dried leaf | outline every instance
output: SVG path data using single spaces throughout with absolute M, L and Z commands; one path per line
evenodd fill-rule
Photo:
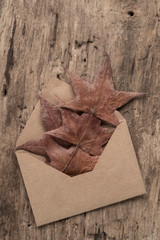
M 69 101 L 60 105 L 73 110 L 85 112 L 94 114 L 97 117 L 102 120 L 115 126 L 116 126 L 120 123 L 114 114 L 114 111 L 122 106 L 128 102 L 132 99 L 138 96 L 144 95 L 144 93 L 130 92 L 119 91 L 114 89 L 112 79 L 112 72 L 109 55 L 108 54 L 106 60 L 103 64 L 100 70 L 95 77 L 92 83 L 87 82 L 80 77 L 68 70 L 66 70 L 70 77 L 73 89 L 75 93 L 75 99 Z
M 50 130 L 58 128 L 62 125 L 62 121 L 61 114 L 58 108 L 54 106 L 54 105 L 50 103 L 46 100 L 44 98 L 40 97 L 41 109 L 41 119 L 44 127 L 46 131 L 50 131 Z
M 61 125 L 62 127 L 62 120 L 61 113 L 59 109 L 59 108 L 54 105 L 50 103 L 46 100 L 40 96 L 41 110 L 40 109 L 41 115 L 41 119 L 44 127 L 46 131 L 49 131 L 60 127 Z M 71 144 L 70 144 L 65 141 L 61 139 L 57 139 L 57 143 L 67 148 L 71 146 Z
M 15 150 L 25 150 L 32 153 L 46 157 L 47 157 L 47 154 L 45 148 L 45 142 L 47 138 L 47 136 L 45 135 L 41 136 L 43 137 L 32 139 L 28 141 L 22 145 L 18 146 Z
M 101 154 L 103 150 L 102 146 L 106 143 L 107 143 L 111 136 L 113 132 L 113 131 L 109 133 L 106 128 L 102 128 L 100 125 L 101 121 L 92 115 L 91 115 L 84 113 L 81 116 L 74 112 L 64 109 L 60 111 L 62 111 L 62 119 L 63 123 L 62 127 L 47 132 L 45 133 L 49 135 L 66 141 L 75 145 L 77 145 L 83 150 L 91 154 L 92 155 L 99 155 Z
M 87 153 L 83 152 L 80 148 L 75 151 L 75 146 L 68 149 L 66 149 L 59 145 L 50 138 L 48 138 L 46 144 L 46 151 L 49 157 L 50 161 L 47 160 L 46 163 L 50 166 L 57 169 L 57 170 L 61 171 L 70 176 L 75 176 L 79 174 L 86 173 L 84 172 L 92 171 L 94 167 L 97 162 L 99 157 L 97 156 L 91 156 Z M 72 158 L 72 154 L 74 153 L 75 152 L 75 153 Z M 71 164 L 70 161 L 70 160 L 72 160 Z

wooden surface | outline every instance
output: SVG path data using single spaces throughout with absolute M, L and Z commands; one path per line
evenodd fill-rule
M 115 0 L 83 0 L 79 1 L 73 0 L 35 0 L 31 1 L 23 0 L 0 0 L 0 79 L 1 83 L 0 110 L 1 135 L 0 140 L 1 155 L 0 166 L 0 240 L 126 240 L 160 240 L 160 146 L 160 109 L 159 105 L 160 89 L 160 11 L 160 0 L 129 0 L 125 1 Z M 109 52 L 112 62 L 113 74 L 115 87 L 120 90 L 147 92 L 148 96 L 143 99 L 139 99 L 130 103 L 121 110 L 122 114 L 126 118 L 135 148 L 148 195 L 125 201 L 117 204 L 44 226 L 36 228 L 33 216 L 14 151 L 15 143 L 19 135 L 36 104 L 39 92 L 52 76 L 56 76 L 62 80 L 69 81 L 61 66 L 61 64 L 79 74 L 88 80 L 92 79 L 105 57 L 105 52 Z

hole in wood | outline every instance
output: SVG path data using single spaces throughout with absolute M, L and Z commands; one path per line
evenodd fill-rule
M 5 83 L 3 86 L 3 91 L 2 89 L 3 96 L 6 96 L 7 94 L 7 85 Z
M 133 15 L 134 17 L 134 12 L 132 11 L 128 11 L 128 15 L 132 17 Z
M 60 79 L 60 74 L 57 74 L 57 78 Z

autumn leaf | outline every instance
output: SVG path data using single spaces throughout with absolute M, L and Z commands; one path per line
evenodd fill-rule
M 15 148 L 17 149 L 14 150 L 25 150 L 32 153 L 45 157 L 47 157 L 47 154 L 45 148 L 45 142 L 47 138 L 47 136 L 45 135 L 43 135 L 39 138 L 32 139 L 21 145 Z
M 52 129 L 59 128 L 62 124 L 61 111 L 60 113 L 59 109 L 40 96 L 40 102 L 41 106 L 40 110 L 42 123 L 45 129 L 46 130 L 48 131 Z M 32 153 L 46 157 L 47 156 L 44 145 L 45 145 L 46 137 L 46 135 L 43 135 L 39 138 L 32 139 L 28 141 L 20 146 L 19 146 L 14 150 L 25 150 Z M 70 145 L 70 144 L 65 141 L 61 140 L 62 139 L 57 139 L 57 142 L 61 145 L 67 147 L 71 146 Z
M 41 109 L 40 111 L 41 115 L 41 119 L 44 127 L 46 131 L 50 131 L 50 130 L 58 128 L 62 125 L 62 121 L 61 114 L 58 108 L 54 105 L 50 103 L 46 100 L 40 96 Z
M 75 151 L 75 147 L 72 147 L 68 149 L 66 149 L 59 145 L 50 138 L 47 138 L 46 145 L 46 151 L 50 161 L 48 159 L 46 162 L 48 165 L 70 176 L 74 176 L 91 171 L 92 171 L 98 160 L 99 156 L 91 156 L 87 153 L 82 151 L 81 149 L 77 149 L 77 151 Z M 72 156 L 73 153 L 73 158 Z
M 66 70 L 71 80 L 72 86 L 75 94 L 75 98 L 63 104 L 59 104 L 63 107 L 78 111 L 80 111 L 88 113 L 93 114 L 100 119 L 115 126 L 116 126 L 120 123 L 114 113 L 114 111 L 124 105 L 132 99 L 138 96 L 144 95 L 144 93 L 131 92 L 127 92 L 115 90 L 113 85 L 112 78 L 112 72 L 109 55 L 107 55 L 106 59 L 102 66 L 100 70 L 96 75 L 92 83 L 86 81 L 72 72 L 68 70 Z
M 40 110 L 42 123 L 46 131 L 49 131 L 60 127 L 61 125 L 62 127 L 62 120 L 61 113 L 59 109 L 59 107 L 57 107 L 54 105 L 50 103 L 42 97 L 40 96 L 41 109 Z M 65 147 L 68 147 L 72 145 L 70 144 L 65 141 L 61 139 L 57 139 L 57 143 Z
M 75 145 L 77 145 L 83 150 L 91 154 L 92 155 L 99 155 L 101 154 L 103 150 L 102 146 L 106 143 L 107 143 L 111 136 L 113 132 L 108 132 L 106 128 L 102 128 L 100 125 L 101 121 L 95 117 L 91 115 L 84 113 L 81 116 L 74 112 L 64 109 L 62 111 L 61 109 L 62 115 L 62 117 L 63 125 L 59 128 L 47 132 L 45 133 L 49 135 L 66 141 Z

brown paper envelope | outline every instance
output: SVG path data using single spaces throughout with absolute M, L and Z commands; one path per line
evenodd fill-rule
M 44 163 L 44 158 L 22 150 L 16 152 L 17 157 L 29 198 L 37 226 L 38 226 L 62 219 L 111 204 L 146 193 L 145 189 L 136 157 L 126 122 L 119 112 L 115 112 L 120 122 L 99 159 L 93 171 L 73 177 L 71 177 L 49 166 Z M 17 146 L 20 145 L 33 138 L 38 137 L 44 132 L 40 117 L 40 103 L 38 102 L 17 142 Z M 57 99 L 56 95 L 66 100 L 72 98 L 73 94 L 71 86 L 57 79 L 52 79 L 48 84 L 42 95 L 53 104 L 57 103 Z

